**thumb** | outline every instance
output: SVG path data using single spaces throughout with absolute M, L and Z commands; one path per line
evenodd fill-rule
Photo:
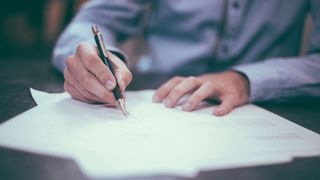
M 110 54 L 112 65 L 114 69 L 115 77 L 117 81 L 122 92 L 123 92 L 130 83 L 132 80 L 132 74 L 125 63 L 116 56 L 111 53 Z
M 218 116 L 222 116 L 227 114 L 232 111 L 232 110 L 236 105 L 236 100 L 235 98 L 231 96 L 226 96 L 228 97 L 223 98 L 220 105 L 214 109 L 214 112 L 213 110 L 214 115 Z
M 115 77 L 122 92 L 124 92 L 126 88 L 130 83 L 132 79 L 132 76 L 130 71 L 129 70 L 125 70 L 117 69 L 115 75 Z

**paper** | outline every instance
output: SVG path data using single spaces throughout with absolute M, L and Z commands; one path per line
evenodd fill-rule
M 212 106 L 192 112 L 183 112 L 179 107 L 172 109 L 165 108 L 162 104 L 155 103 L 151 101 L 154 90 L 149 90 L 126 93 L 126 102 L 130 116 L 126 119 L 117 108 L 107 108 L 102 105 L 92 105 L 73 100 L 67 93 L 57 94 L 52 94 L 31 90 L 32 94 L 38 106 L 0 125 L 0 145 L 3 146 L 22 150 L 74 159 L 86 175 L 95 178 L 110 177 L 115 178 L 119 177 L 157 175 L 161 174 L 193 177 L 199 170 L 206 170 L 259 165 L 286 162 L 297 156 L 313 156 L 320 155 L 320 135 L 310 131 L 272 113 L 253 105 L 246 105 L 236 109 L 226 116 L 218 117 L 212 115 Z

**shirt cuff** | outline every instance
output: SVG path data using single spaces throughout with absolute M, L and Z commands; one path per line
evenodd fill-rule
M 277 70 L 277 68 L 273 66 L 268 65 L 265 61 L 261 63 L 252 64 L 244 65 L 240 65 L 233 68 L 232 69 L 236 71 L 238 71 L 244 74 L 245 74 L 249 81 L 250 91 L 249 102 L 253 102 L 264 101 L 275 99 L 281 97 L 282 93 L 282 83 L 285 82 L 285 81 L 281 75 L 281 71 Z

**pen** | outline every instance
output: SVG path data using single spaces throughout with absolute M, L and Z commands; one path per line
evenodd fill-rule
M 102 35 L 99 31 L 97 25 L 93 25 L 92 27 L 92 31 L 94 35 L 94 37 L 98 50 L 100 57 L 103 62 L 109 69 L 112 73 L 114 77 L 115 74 L 114 73 L 114 70 L 110 60 L 111 58 L 111 57 L 108 51 L 105 46 Z M 113 91 L 114 96 L 122 112 L 126 117 L 127 115 L 127 110 L 126 112 L 125 102 L 123 97 L 118 83 L 116 77 L 116 85 Z

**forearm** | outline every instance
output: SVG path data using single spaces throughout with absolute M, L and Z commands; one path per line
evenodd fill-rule
M 87 42 L 94 44 L 91 28 L 92 25 L 97 24 L 104 37 L 108 49 L 118 56 L 120 59 L 124 60 L 125 58 L 124 54 L 117 47 L 118 42 L 137 33 L 140 25 L 138 20 L 133 21 L 132 18 L 139 18 L 146 6 L 142 1 L 138 1 L 122 0 L 114 1 L 94 0 L 84 5 L 84 6 L 64 31 L 57 41 L 53 54 L 52 63 L 61 72 L 65 67 L 65 59 L 74 53 L 77 45 L 81 42 Z
M 60 71 L 62 72 L 65 67 L 65 61 L 67 57 L 75 53 L 77 45 L 82 42 L 88 42 L 94 45 L 94 41 L 93 36 L 91 30 L 91 25 L 95 24 L 97 23 L 91 22 L 73 22 L 73 23 L 68 26 L 68 27 L 62 34 L 58 40 L 54 49 L 53 54 L 52 62 L 55 67 L 56 68 Z M 99 28 L 105 30 L 102 30 L 104 38 L 107 43 L 107 48 L 112 51 L 124 55 L 124 53 L 120 51 L 120 50 L 116 48 L 116 43 L 113 37 L 112 33 L 108 32 L 105 28 Z M 123 59 L 125 58 L 120 58 Z
M 315 54 L 303 57 L 289 58 L 278 58 L 267 60 L 263 62 L 253 64 L 245 65 L 241 65 L 234 68 L 234 69 L 243 73 L 248 77 L 250 84 L 250 96 L 249 101 L 251 102 L 271 100 L 300 96 L 315 96 L 320 97 L 320 54 Z

